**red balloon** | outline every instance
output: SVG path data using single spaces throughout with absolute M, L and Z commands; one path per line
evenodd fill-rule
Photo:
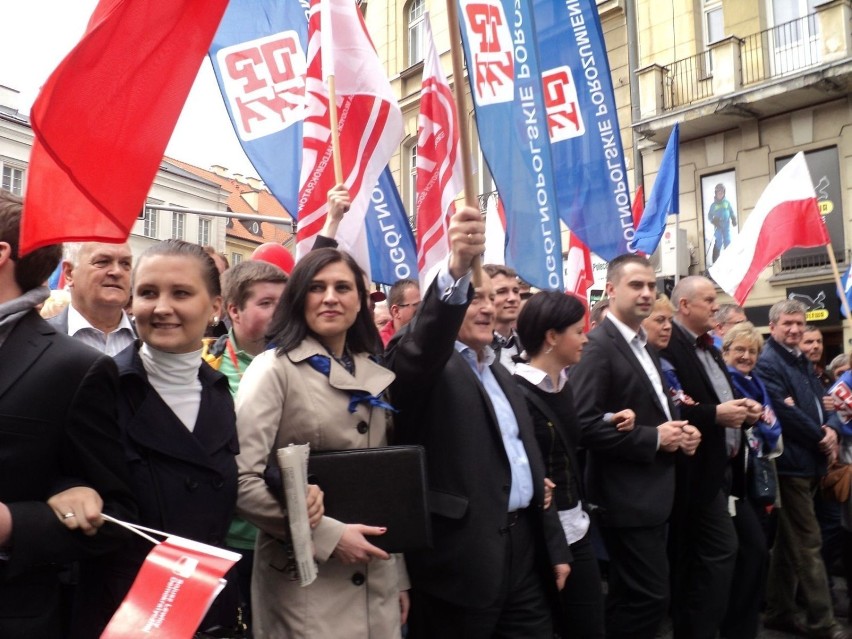
M 261 245 L 253 252 L 250 259 L 255 260 L 265 261 L 279 267 L 289 275 L 292 271 L 295 263 L 294 259 L 291 253 L 281 245 L 273 242 L 269 242 Z

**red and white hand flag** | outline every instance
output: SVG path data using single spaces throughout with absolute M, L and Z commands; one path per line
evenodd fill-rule
M 327 193 L 335 184 L 329 116 L 329 94 L 325 80 L 331 73 L 335 76 L 339 122 L 341 160 L 344 180 L 352 199 L 352 206 L 340 225 L 336 239 L 340 248 L 352 254 L 369 276 L 370 268 L 365 222 L 367 207 L 373 187 L 402 139 L 403 131 L 401 111 L 368 34 L 361 14 L 353 0 L 312 0 L 308 28 L 308 66 L 306 80 L 306 114 L 303 127 L 303 149 L 298 218 L 297 253 L 300 257 L 309 251 L 324 224 L 327 212 Z
M 787 250 L 796 247 L 811 247 L 830 244 L 830 238 L 819 211 L 816 195 L 804 156 L 800 151 L 776 174 L 764 191 L 735 238 L 709 269 L 711 277 L 740 304 L 744 303 L 750 291 L 763 269 Z
M 440 64 L 440 59 L 434 44 L 428 12 L 424 16 L 424 40 L 426 47 L 424 62 L 420 112 L 418 121 L 416 206 L 417 252 L 422 291 L 430 283 L 424 280 L 435 265 L 443 260 L 449 252 L 449 242 L 447 232 L 449 218 L 454 210 L 454 199 L 463 188 L 463 178 L 461 172 L 461 151 L 459 141 L 458 118 L 454 99 Z

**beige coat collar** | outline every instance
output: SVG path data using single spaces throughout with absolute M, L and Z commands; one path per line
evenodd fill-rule
M 362 390 L 367 392 L 371 395 L 378 395 L 389 387 L 395 378 L 395 374 L 386 368 L 375 362 L 366 353 L 353 354 L 353 360 L 355 364 L 355 376 L 351 374 L 332 357 L 329 376 L 329 382 L 332 387 L 342 390 Z M 315 355 L 330 357 L 328 351 L 314 337 L 306 337 L 297 347 L 287 353 L 287 357 L 295 364 L 300 363 Z

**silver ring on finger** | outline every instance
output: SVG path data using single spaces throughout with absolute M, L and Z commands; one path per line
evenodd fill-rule
M 63 519 L 69 519 L 75 517 L 75 513 L 71 512 L 70 512 L 63 514 Z

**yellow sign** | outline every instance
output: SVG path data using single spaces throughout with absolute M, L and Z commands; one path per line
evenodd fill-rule
M 834 207 L 832 200 L 824 200 L 818 202 L 820 214 L 824 216 L 829 214 L 833 211 Z
M 806 312 L 806 321 L 810 322 L 813 321 L 819 321 L 827 319 L 829 316 L 828 310 L 824 309 L 814 309 Z

